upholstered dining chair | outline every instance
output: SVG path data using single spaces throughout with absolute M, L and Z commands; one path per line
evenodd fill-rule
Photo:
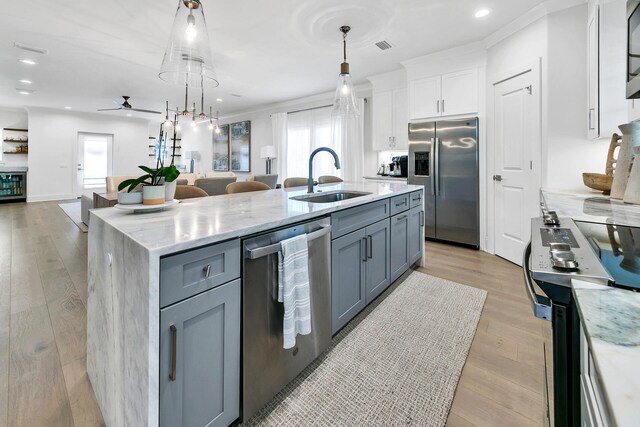
M 194 173 L 189 173 L 181 172 L 179 176 L 179 179 L 186 179 L 188 183 L 188 185 L 194 185 L 196 178 L 197 180 L 200 176 L 198 174 Z
M 195 198 L 206 197 L 209 195 L 202 189 L 194 186 L 188 185 L 177 185 L 175 194 L 174 198 L 180 200 Z
M 225 194 L 225 190 L 228 184 L 235 182 L 238 179 L 235 177 L 212 177 L 210 178 L 201 178 L 196 180 L 194 185 L 197 187 L 202 189 L 210 196 L 220 195 Z
M 297 177 L 291 177 L 293 178 L 288 178 L 284 180 L 283 185 L 284 188 L 296 187 L 307 186 L 308 184 L 308 180 L 307 178 Z
M 278 174 L 267 174 L 265 175 L 255 175 L 251 177 L 250 177 L 249 181 L 261 182 L 267 185 L 272 189 L 275 189 L 277 184 Z
M 255 181 L 245 181 L 241 182 L 235 182 L 228 185 L 225 190 L 226 194 L 232 194 L 248 192 L 270 190 L 271 188 L 266 184 L 261 182 Z
M 189 185 L 189 180 L 187 178 L 179 179 L 181 178 L 177 179 L 176 180 L 176 185 Z
M 320 184 L 333 183 L 339 183 L 344 182 L 341 178 L 334 176 L 320 176 L 318 179 L 318 183 Z
M 205 178 L 218 177 L 235 177 L 236 175 L 234 172 L 230 171 L 209 171 L 204 173 Z

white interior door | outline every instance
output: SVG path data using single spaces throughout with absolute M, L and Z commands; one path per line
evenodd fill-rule
M 523 252 L 530 239 L 530 219 L 537 214 L 539 206 L 539 180 L 535 177 L 538 167 L 534 168 L 534 150 L 540 150 L 540 88 L 536 86 L 537 82 L 533 71 L 529 71 L 494 85 L 494 100 L 495 124 L 494 135 L 495 143 L 494 176 L 494 236 L 496 254 L 514 263 L 521 264 Z
M 78 138 L 77 173 L 77 194 L 78 196 L 87 191 L 103 191 L 106 187 L 106 177 L 113 174 L 112 156 L 113 148 L 113 135 L 105 134 L 79 133 Z

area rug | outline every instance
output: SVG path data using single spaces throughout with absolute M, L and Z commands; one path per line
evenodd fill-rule
M 82 222 L 81 213 L 81 201 L 76 202 L 64 203 L 57 204 L 82 232 L 87 233 L 89 228 Z
M 332 346 L 295 379 L 244 426 L 392 426 L 396 425 L 439 426 L 445 425 L 459 379 L 474 337 L 486 296 L 485 291 L 438 278 L 414 271 L 404 281 L 395 284 L 361 313 L 334 338 Z

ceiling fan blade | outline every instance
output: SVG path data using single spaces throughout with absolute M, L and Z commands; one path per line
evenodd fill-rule
M 123 108 L 124 107 L 121 107 L 117 108 L 101 109 L 96 110 L 99 111 L 113 111 L 122 110 Z
M 161 112 L 157 111 L 141 109 L 133 108 L 127 108 L 127 110 L 139 112 L 146 113 L 158 114 L 162 114 Z

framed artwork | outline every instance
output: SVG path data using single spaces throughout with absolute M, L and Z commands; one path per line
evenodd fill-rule
M 229 171 L 229 125 L 222 125 L 220 128 L 220 133 L 216 134 L 214 131 L 213 135 L 213 171 Z
M 251 121 L 243 121 L 229 125 L 229 130 L 231 169 L 232 171 L 245 172 L 250 172 L 250 154 L 251 132 Z

